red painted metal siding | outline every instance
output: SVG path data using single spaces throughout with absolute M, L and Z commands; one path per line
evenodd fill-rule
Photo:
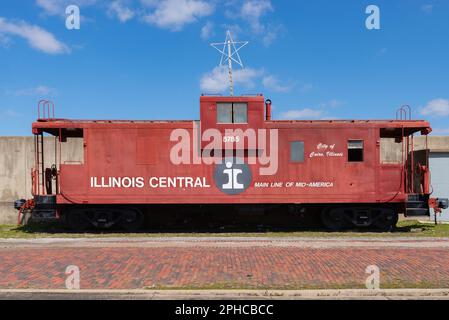
M 84 164 L 62 164 L 60 170 L 60 194 L 57 201 L 62 204 L 76 203 L 103 204 L 114 203 L 119 204 L 210 203 L 353 203 L 404 202 L 403 165 L 386 165 L 380 163 L 380 128 L 404 128 L 411 131 L 430 130 L 427 122 L 421 121 L 264 121 L 265 104 L 263 97 L 242 97 L 237 100 L 248 102 L 248 124 L 232 125 L 232 128 L 278 130 L 279 152 L 277 174 L 264 176 L 259 173 L 260 164 L 249 164 L 252 177 L 251 185 L 243 192 L 234 196 L 224 193 L 216 186 L 214 177 L 215 165 L 197 164 L 172 164 L 169 153 L 176 142 L 170 141 L 170 136 L 174 129 L 185 129 L 193 140 L 198 138 L 194 131 L 195 121 L 170 121 L 162 122 L 140 121 L 81 121 L 59 120 L 37 122 L 33 124 L 33 133 L 42 131 L 51 132 L 57 128 L 82 128 L 84 133 Z M 212 128 L 224 132 L 230 125 L 216 125 L 216 102 L 236 101 L 236 98 L 201 97 L 201 133 Z M 92 178 L 101 179 L 130 177 L 131 178 L 144 178 L 144 187 L 117 188 L 92 186 Z M 202 179 L 203 186 L 150 187 L 150 179 L 160 177 L 189 177 Z M 364 162 L 348 162 L 348 140 L 364 140 Z M 300 163 L 290 162 L 290 143 L 294 141 L 304 141 L 304 161 Z M 313 156 L 318 152 L 330 150 L 342 156 Z M 332 149 L 319 149 L 323 145 L 332 146 Z
M 401 166 L 387 165 L 380 165 L 376 142 L 378 132 L 375 128 L 317 129 L 313 130 L 285 129 L 279 131 L 279 166 L 277 174 L 273 176 L 260 176 L 258 172 L 259 164 L 250 165 L 253 176 L 253 183 L 303 182 L 331 182 L 335 185 L 331 188 L 292 188 L 280 187 L 256 188 L 252 186 L 242 194 L 232 196 L 222 193 L 214 184 L 213 171 L 216 166 L 203 164 L 173 165 L 170 161 L 170 150 L 174 143 L 170 141 L 171 128 L 137 129 L 110 128 L 106 129 L 86 128 L 86 165 L 61 165 L 61 193 L 65 196 L 60 199 L 63 203 L 67 198 L 78 203 L 238 203 L 275 203 L 279 202 L 294 203 L 349 202 L 374 202 L 389 199 L 398 192 L 401 184 Z M 210 188 L 89 188 L 89 177 L 145 177 L 162 177 L 205 177 Z M 347 156 L 347 139 L 359 139 L 364 141 L 364 161 L 349 163 Z M 335 144 L 336 152 L 343 153 L 343 157 L 310 157 L 319 143 Z M 304 141 L 305 158 L 303 163 L 290 163 L 290 141 Z M 395 201 L 403 199 L 403 194 L 399 194 Z

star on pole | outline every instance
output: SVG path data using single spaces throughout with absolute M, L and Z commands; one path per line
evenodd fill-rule
M 240 56 L 239 51 L 249 43 L 248 41 L 234 41 L 229 30 L 227 30 L 225 42 L 217 43 L 211 43 L 210 45 L 214 48 L 221 53 L 220 66 L 224 66 L 227 62 L 229 74 L 230 88 L 230 95 L 233 96 L 234 92 L 233 80 L 232 75 L 233 63 L 235 63 L 244 69 L 244 66 Z

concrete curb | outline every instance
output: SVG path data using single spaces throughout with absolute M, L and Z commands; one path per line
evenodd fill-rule
M 164 300 L 224 300 L 228 299 L 285 300 L 329 299 L 334 300 L 357 299 L 374 299 L 378 300 L 387 299 L 409 299 L 413 300 L 428 299 L 440 299 L 449 300 L 449 289 L 388 289 L 370 290 L 366 289 L 318 290 L 49 290 L 27 289 L 0 289 L 0 299 L 22 299 L 26 298 L 41 299 L 123 299 Z
M 449 238 L 383 238 L 379 239 L 367 238 L 351 238 L 347 239 L 337 238 L 297 238 L 293 237 L 283 238 L 275 238 L 263 237 L 259 238 L 251 237 L 246 238 L 240 237 L 170 237 L 168 238 L 70 238 L 23 239 L 0 239 L 0 247 L 4 248 L 27 247 L 35 247 L 39 248 L 46 247 L 74 247 L 78 248 L 91 247 L 140 247 L 144 248 L 165 247 L 279 247 L 310 248 L 340 248 L 344 247 L 359 248 L 408 248 L 412 249 L 419 248 L 449 248 Z

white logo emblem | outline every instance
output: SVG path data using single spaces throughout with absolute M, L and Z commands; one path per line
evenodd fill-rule
M 238 176 L 244 172 L 240 169 L 232 169 L 232 162 L 226 162 L 226 168 L 228 169 L 223 170 L 223 174 L 226 174 L 228 177 L 228 182 L 224 184 L 223 183 L 222 189 L 226 190 L 230 190 L 232 189 L 236 190 L 240 190 L 244 189 L 244 185 L 238 182 Z
M 239 194 L 243 192 L 250 186 L 252 179 L 251 169 L 248 165 L 244 163 L 242 159 L 237 160 L 236 158 L 229 158 L 225 159 L 223 163 L 216 166 L 214 174 L 214 181 L 217 188 L 221 191 L 225 193 L 230 195 L 234 195 Z

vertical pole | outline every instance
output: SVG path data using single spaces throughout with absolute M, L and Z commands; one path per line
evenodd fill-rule
M 415 190 L 415 145 L 414 147 L 415 142 L 413 140 L 413 133 L 410 138 L 411 142 L 411 150 L 410 155 L 411 153 L 411 160 L 410 158 L 411 164 L 411 169 L 412 175 L 411 179 L 412 189 L 412 193 L 415 193 L 420 192 Z
M 33 171 L 34 183 L 34 195 L 39 195 L 40 189 L 39 191 L 40 186 L 39 179 L 39 162 L 38 143 L 38 134 L 35 134 L 34 141 L 35 160 L 34 173 Z
M 406 148 L 405 143 L 405 136 L 404 127 L 402 127 L 402 138 L 401 136 L 402 142 L 402 157 L 403 171 L 402 169 L 403 175 L 402 180 L 404 184 L 404 191 L 405 193 L 409 192 L 407 190 L 408 185 L 407 184 L 407 176 L 408 172 L 407 165 L 407 158 L 405 152 Z
M 232 54 L 231 47 L 231 43 L 230 34 L 228 30 L 228 35 L 229 37 L 227 42 L 228 52 L 228 67 L 229 71 L 230 87 L 230 95 L 233 96 L 234 94 L 233 84 L 232 71 L 232 60 L 231 58 Z
M 411 193 L 410 190 L 410 142 L 407 135 L 407 137 L 405 139 L 406 143 L 405 144 L 405 162 L 407 165 L 407 172 L 406 176 L 407 188 L 407 193 Z
M 45 172 L 44 155 L 44 136 L 42 132 L 41 134 L 41 166 L 42 174 L 41 172 L 42 178 L 42 194 L 44 194 L 45 190 Z
M 59 132 L 59 162 L 57 165 L 57 178 L 56 182 L 57 186 L 56 188 L 57 192 L 58 195 L 60 192 L 59 177 L 60 169 L 62 162 L 62 130 L 60 127 Z

